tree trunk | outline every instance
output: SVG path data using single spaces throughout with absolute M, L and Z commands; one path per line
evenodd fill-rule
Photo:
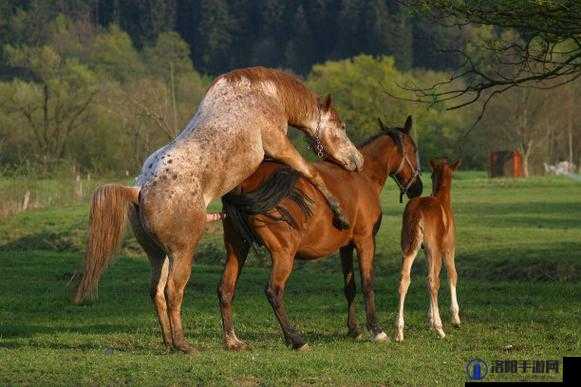
M 533 146 L 533 141 L 529 141 L 522 144 L 522 149 L 523 171 L 523 177 L 527 178 L 528 176 L 529 178 L 529 162 L 530 156 L 532 152 Z
M 529 178 L 529 167 L 528 165 L 529 155 L 525 153 L 523 155 L 523 177 L 527 178 L 528 176 Z

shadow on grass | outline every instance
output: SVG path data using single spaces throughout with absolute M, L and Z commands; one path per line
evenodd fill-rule
M 581 227 L 581 207 L 577 204 L 563 201 L 550 203 L 542 202 L 502 203 L 479 203 L 463 204 L 458 207 L 457 214 L 461 214 L 461 216 L 478 217 L 478 224 L 489 226 L 495 226 L 502 224 L 503 226 L 564 229 Z
M 19 323 L 15 325 L 4 325 L 2 328 L 2 336 L 5 338 L 21 338 L 32 337 L 36 335 L 47 334 L 61 334 L 65 333 L 85 335 L 89 335 L 111 333 L 124 333 L 133 334 L 138 328 L 134 322 L 130 324 L 108 323 L 93 323 L 91 320 L 98 316 L 90 313 L 86 313 L 83 318 L 78 320 L 78 324 L 74 325 L 72 323 L 67 325 L 59 324 L 58 320 L 45 324 L 27 324 Z M 143 314 L 144 319 L 150 316 Z M 4 344 L 0 341 L 0 348 Z

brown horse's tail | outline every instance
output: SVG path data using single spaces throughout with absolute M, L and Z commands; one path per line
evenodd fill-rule
M 73 302 L 78 305 L 87 299 L 95 299 L 97 295 L 98 282 L 107 265 L 111 262 L 113 255 L 121 240 L 127 219 L 129 205 L 138 204 L 139 188 L 123 186 L 115 184 L 100 186 L 93 194 L 89 220 L 89 237 L 84 262 L 84 270 L 79 284 L 74 291 Z

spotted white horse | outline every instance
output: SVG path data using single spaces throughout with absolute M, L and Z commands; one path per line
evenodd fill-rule
M 190 276 L 194 253 L 206 223 L 206 208 L 211 201 L 222 196 L 237 186 L 255 171 L 265 156 L 280 160 L 300 172 L 318 187 L 329 203 L 340 227 L 349 226 L 337 201 L 329 191 L 316 170 L 304 160 L 293 146 L 287 136 L 288 124 L 297 127 L 309 136 L 324 150 L 328 157 L 348 170 L 360 170 L 364 159 L 346 135 L 345 126 L 332 106 L 330 96 L 322 101 L 295 77 L 280 71 L 257 67 L 232 71 L 217 78 L 209 88 L 196 113 L 184 130 L 170 143 L 153 153 L 145 162 L 134 187 L 108 185 L 101 187 L 95 192 L 91 206 L 90 231 L 82 279 L 75 292 L 73 300 L 76 304 L 95 295 L 102 272 L 110 261 L 121 237 L 125 221 L 129 217 L 136 237 L 146 252 L 152 266 L 151 293 L 165 345 L 187 353 L 195 350 L 185 338 L 181 320 L 181 307 L 185 288 Z

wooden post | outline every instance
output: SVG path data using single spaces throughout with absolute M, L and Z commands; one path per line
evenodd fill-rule
M 24 196 L 24 197 L 22 205 L 22 211 L 26 211 L 29 205 L 30 197 L 30 192 L 31 191 L 27 190 Z

